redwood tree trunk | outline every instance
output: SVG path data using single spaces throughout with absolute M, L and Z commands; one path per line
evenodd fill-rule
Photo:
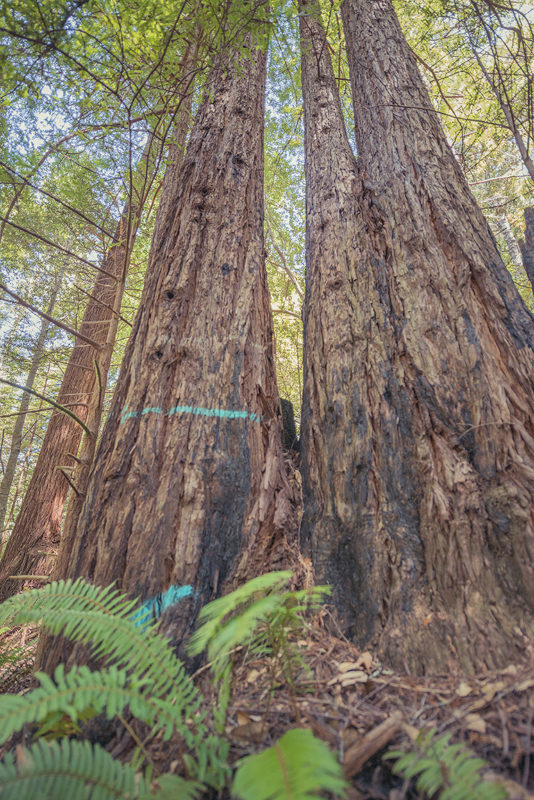
M 360 643 L 375 645 L 391 665 L 412 670 L 442 670 L 459 662 L 466 669 L 507 663 L 524 651 L 524 637 L 534 634 L 534 468 L 534 389 L 532 321 L 499 255 L 494 239 L 453 157 L 389 0 L 344 0 L 342 7 L 352 84 L 361 185 L 356 181 L 353 211 L 334 180 L 328 182 L 321 200 L 339 208 L 333 224 L 344 223 L 322 256 L 323 274 L 331 264 L 332 281 L 323 285 L 333 311 L 321 318 L 317 303 L 308 307 L 308 324 L 319 325 L 318 342 L 330 325 L 338 328 L 338 357 L 311 360 L 307 347 L 308 392 L 305 489 L 309 508 L 304 521 L 304 540 L 309 542 L 319 579 L 333 583 L 336 604 L 348 633 Z M 345 282 L 342 311 L 329 298 Z M 336 163 L 323 152 L 324 170 L 333 170 Z M 325 230 L 330 222 L 327 204 L 322 209 Z M 352 227 L 344 220 L 352 214 Z
M 156 230 L 141 305 L 127 349 L 109 417 L 97 455 L 66 575 L 83 575 L 100 585 L 115 581 L 120 589 L 148 599 L 173 585 L 193 587 L 191 597 L 167 612 L 167 624 L 178 642 L 193 623 L 198 609 L 237 579 L 270 569 L 293 513 L 281 449 L 279 402 L 273 359 L 272 324 L 264 258 L 263 219 L 263 118 L 266 54 L 253 50 L 240 75 L 232 67 L 215 69 L 210 80 L 210 89 L 197 115 L 169 214 Z M 59 655 L 48 653 L 48 669 Z
M 4 525 L 10 493 L 15 477 L 18 460 L 22 448 L 23 432 L 31 395 L 27 392 L 23 392 L 18 412 L 14 423 L 9 454 L 4 475 L 0 484 L 0 541 L 3 540 Z M 24 388 L 31 390 L 34 384 L 43 354 L 50 322 L 43 318 L 41 322 L 40 330 L 33 351 L 29 369 Z M 61 268 L 56 277 L 47 308 L 47 315 L 52 315 L 60 288 L 65 268 Z
M 180 170 L 185 152 L 186 141 L 189 130 L 193 90 L 194 73 L 189 74 L 189 69 L 195 62 L 198 47 L 194 44 L 189 47 L 183 63 L 183 72 L 189 76 L 187 90 L 181 104 L 169 150 L 169 161 L 163 177 L 160 203 L 157 210 L 153 238 L 154 243 L 159 241 L 160 231 L 168 222 L 168 217 L 174 212 L 171 203 L 177 190 Z M 96 448 L 96 436 L 84 434 L 81 446 L 79 461 L 74 474 L 77 491 L 72 493 L 69 502 L 62 532 L 62 544 L 53 573 L 53 577 L 59 579 L 68 571 L 75 539 L 78 521 L 82 510 Z M 94 391 L 89 404 L 86 424 L 90 431 L 98 431 L 101 423 L 103 398 Z M 99 374 L 108 374 L 116 330 L 116 321 L 108 332 L 108 340 L 111 346 L 103 349 L 99 355 Z
M 55 410 L 51 416 L 35 468 L 10 537 L 0 562 L 0 602 L 23 588 L 20 581 L 9 580 L 10 575 L 50 571 L 49 564 L 43 563 L 42 552 L 57 551 L 64 508 L 70 485 L 58 466 L 74 467 L 83 431 L 73 419 Z M 108 274 L 101 272 L 96 280 L 78 332 L 102 346 L 104 359 L 108 364 L 115 337 L 120 306 L 129 259 L 138 226 L 142 203 L 138 199 L 146 197 L 146 182 L 135 202 L 125 206 L 114 235 L 114 243 L 103 260 L 102 267 Z M 95 393 L 100 394 L 94 363 L 96 355 L 94 348 L 81 340 L 77 340 L 70 356 L 57 397 L 57 402 L 70 408 L 82 421 L 86 421 L 89 404 Z M 107 370 L 101 370 L 100 375 L 104 388 L 107 377 Z M 147 161 L 144 157 L 141 170 L 147 171 Z

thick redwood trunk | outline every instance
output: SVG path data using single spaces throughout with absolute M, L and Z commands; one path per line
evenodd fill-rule
M 278 396 L 273 361 L 271 316 L 264 260 L 263 221 L 263 114 L 266 54 L 253 50 L 242 74 L 214 71 L 209 91 L 197 115 L 171 206 L 173 210 L 157 228 L 140 308 L 128 346 L 76 534 L 67 575 L 83 575 L 102 585 L 115 581 L 120 589 L 147 599 L 175 585 L 192 587 L 192 595 L 168 613 L 168 623 L 177 641 L 191 627 L 199 607 L 236 579 L 268 569 L 292 512 L 282 453 Z M 58 655 L 51 653 L 48 659 L 49 667 Z
M 317 1 L 299 1 L 300 23 L 306 191 L 306 290 L 304 306 L 304 376 L 301 437 L 304 512 L 301 533 L 303 552 L 311 554 L 317 577 L 331 584 L 336 605 L 345 611 L 343 619 L 350 626 L 359 607 L 373 605 L 372 588 L 366 581 L 366 556 L 356 532 L 355 515 L 363 498 L 358 498 L 358 445 L 363 420 L 357 417 L 359 366 L 354 359 L 354 342 L 366 335 L 358 330 L 358 298 L 356 282 L 359 264 L 364 260 L 365 228 L 359 209 L 361 185 L 356 162 L 348 142 L 336 83 Z
M 306 488 L 310 509 L 304 524 L 320 580 L 331 581 L 342 622 L 357 641 L 375 644 L 390 663 L 415 670 L 437 670 L 459 662 L 465 667 L 506 663 L 523 652 L 524 637 L 534 634 L 533 425 L 534 354 L 532 348 L 532 322 L 500 258 L 493 237 L 456 164 L 401 31 L 390 0 L 345 0 L 342 8 L 352 83 L 361 187 L 355 191 L 355 224 L 324 261 L 343 273 L 334 279 L 331 290 L 346 279 L 346 302 L 353 305 L 338 335 L 339 370 L 333 358 L 314 377 L 317 399 L 310 402 L 308 428 L 309 464 Z M 346 213 L 341 200 L 338 216 L 342 221 Z M 334 203 L 338 184 L 330 183 Z M 324 423 L 326 436 L 315 434 Z
M 176 193 L 189 130 L 193 92 L 194 73 L 191 69 L 195 62 L 197 53 L 197 46 L 194 42 L 188 49 L 182 65 L 182 71 L 185 77 L 182 100 L 169 150 L 169 162 L 164 174 L 160 203 L 156 215 L 153 239 L 153 244 L 159 241 L 162 228 L 167 224 L 168 218 L 173 212 L 171 202 Z M 80 449 L 79 460 L 74 476 L 77 492 L 71 494 L 62 533 L 62 544 L 52 576 L 60 580 L 68 571 L 75 539 L 78 522 L 83 507 L 96 448 L 96 436 L 84 435 Z M 97 432 L 100 428 L 102 413 L 103 397 L 94 392 L 89 403 L 86 423 L 89 430 Z M 111 346 L 102 350 L 98 357 L 99 375 L 108 374 L 117 324 L 108 330 L 108 339 Z

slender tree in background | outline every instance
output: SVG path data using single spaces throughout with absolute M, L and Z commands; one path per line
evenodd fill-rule
M 321 256 L 324 270 L 334 264 L 330 285 L 323 276 L 325 295 L 345 281 L 353 314 L 337 309 L 321 320 L 316 304 L 307 308 L 307 326 L 338 326 L 338 357 L 320 365 L 320 351 L 307 348 L 307 381 L 316 383 L 315 398 L 308 388 L 305 487 L 304 539 L 309 543 L 320 581 L 331 582 L 343 625 L 358 642 L 375 645 L 391 664 L 416 671 L 438 669 L 460 662 L 464 668 L 507 663 L 522 652 L 525 636 L 534 633 L 533 555 L 534 436 L 532 321 L 505 268 L 487 224 L 469 190 L 441 128 L 389 0 L 344 0 L 342 7 L 354 104 L 359 173 L 353 212 L 343 193 L 333 224 L 352 213 L 354 223 L 332 252 Z M 326 185 L 334 204 L 339 185 L 335 179 Z M 320 419 L 326 419 L 327 437 L 317 433 Z M 324 229 L 331 219 L 323 213 Z
M 524 10 L 510 2 L 497 6 L 490 2 L 471 0 L 467 3 L 454 1 L 454 9 L 467 35 L 470 46 L 481 72 L 494 95 L 519 152 L 521 158 L 530 177 L 534 182 L 534 164 L 530 152 L 534 137 L 534 87 L 532 79 L 532 63 L 534 43 L 534 31 Z M 502 36 L 503 32 L 508 33 L 508 40 Z
M 157 161 L 154 148 L 154 139 L 150 137 L 133 179 L 131 200 L 124 207 L 113 238 L 113 242 L 104 259 L 83 316 L 79 332 L 101 347 L 98 351 L 84 340 L 79 339 L 73 348 L 57 397 L 57 402 L 73 411 L 80 420 L 85 421 L 92 406 L 101 409 L 110 361 L 116 334 L 122 297 L 130 256 L 138 228 L 143 206 L 151 186 Z M 54 411 L 50 419 L 35 468 L 12 532 L 0 561 L 0 600 L 4 600 L 22 588 L 20 580 L 11 580 L 9 576 L 47 573 L 51 570 L 49 557 L 42 554 L 57 551 L 64 508 L 70 485 L 60 466 L 69 470 L 75 466 L 83 429 L 75 420 L 58 411 Z M 99 413 L 90 420 L 91 439 L 95 440 L 98 432 Z
M 524 210 L 525 228 L 525 238 L 520 243 L 520 247 L 523 265 L 534 293 L 534 208 L 529 207 Z
M 3 540 L 4 525 L 10 493 L 15 477 L 17 464 L 22 447 L 23 433 L 25 420 L 29 407 L 30 395 L 29 391 L 33 388 L 35 380 L 43 355 L 48 332 L 51 322 L 44 317 L 41 321 L 40 330 L 34 345 L 27 377 L 24 385 L 27 391 L 23 393 L 11 437 L 11 444 L 4 474 L 0 486 L 0 541 Z M 65 268 L 61 268 L 57 272 L 48 303 L 47 312 L 48 316 L 52 315 L 61 286 Z
M 263 218 L 263 121 L 266 53 L 250 45 L 250 58 L 239 66 L 221 57 L 208 83 L 208 91 L 196 117 L 174 198 L 153 242 L 140 309 L 133 328 L 78 525 L 66 576 L 83 575 L 102 585 L 115 581 L 121 589 L 146 599 L 173 586 L 192 587 L 190 597 L 168 612 L 173 636 L 178 642 L 192 625 L 198 609 L 237 579 L 269 569 L 279 554 L 293 511 L 281 448 L 281 430 L 272 345 L 272 325 L 264 259 Z M 59 656 L 53 648 L 47 654 L 48 669 Z

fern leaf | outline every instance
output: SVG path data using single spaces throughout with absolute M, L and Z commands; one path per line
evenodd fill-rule
M 85 742 L 64 740 L 50 743 L 40 740 L 29 748 L 20 752 L 17 762 L 11 753 L 0 764 L 0 793 L 3 800 L 81 800 L 133 800 L 149 792 L 148 782 L 130 767 L 115 760 L 103 749 Z
M 440 800 L 478 800 L 482 797 L 486 800 L 506 800 L 508 794 L 502 784 L 484 781 L 481 775 L 481 769 L 487 765 L 483 760 L 475 757 L 471 750 L 462 744 L 450 744 L 450 735 L 437 736 L 434 728 L 420 733 L 414 744 L 414 749 L 407 753 L 398 750 L 388 753 L 386 757 L 397 759 L 392 771 L 408 779 L 417 777 L 416 788 L 432 798 L 439 791 Z
M 177 775 L 171 774 L 166 774 L 159 777 L 157 780 L 159 787 L 154 793 L 150 793 L 142 796 L 138 800 L 196 800 L 204 790 L 203 784 L 193 781 L 187 780 Z
M 52 582 L 45 587 L 16 595 L 0 605 L 0 624 L 5 621 L 13 625 L 40 624 L 52 634 L 62 634 L 74 642 L 90 645 L 95 657 L 102 657 L 120 667 L 128 667 L 139 676 L 143 675 L 151 685 L 153 694 L 162 696 L 179 687 L 180 695 L 192 703 L 198 696 L 196 690 L 186 673 L 182 664 L 175 656 L 168 640 L 157 632 L 153 624 L 140 629 L 132 619 L 132 612 L 137 605 L 111 587 L 104 588 L 93 586 L 82 579 Z
M 291 571 L 280 571 L 265 574 L 251 580 L 231 593 L 209 603 L 201 609 L 198 619 L 199 628 L 192 637 L 189 644 L 188 651 L 191 655 L 196 655 L 202 652 L 224 625 L 225 619 L 228 615 L 240 610 L 245 605 L 257 600 L 261 596 L 276 593 L 288 582 L 291 576 Z
M 146 679 L 137 681 L 125 671 L 112 667 L 106 670 L 92 671 L 86 666 L 73 667 L 66 675 L 62 664 L 55 671 L 53 680 L 44 673 L 36 674 L 41 683 L 40 687 L 22 696 L 8 694 L 0 695 L 0 743 L 5 741 L 24 725 L 41 722 L 51 715 L 66 715 L 75 721 L 90 708 L 97 714 L 105 713 L 108 718 L 112 718 L 127 706 L 137 719 L 155 727 L 155 732 L 162 731 L 164 739 L 169 739 L 176 728 L 186 739 L 191 740 L 189 728 L 185 726 L 180 709 L 172 701 L 152 696 Z
M 247 757 L 240 762 L 233 784 L 233 793 L 242 800 L 319 800 L 322 792 L 327 791 L 343 796 L 347 787 L 341 768 L 334 755 L 324 743 L 313 735 L 311 731 L 302 729 L 295 729 L 288 732 L 272 747 L 258 754 Z
M 206 734 L 199 711 L 201 700 L 200 694 L 187 674 L 181 661 L 176 657 L 168 640 L 157 632 L 154 624 L 148 622 L 141 628 L 136 625 L 135 603 L 111 587 L 95 587 L 81 579 L 54 582 L 44 587 L 13 596 L 0 605 L 0 624 L 7 622 L 12 625 L 40 624 L 52 634 L 62 634 L 73 641 L 90 647 L 93 653 L 118 669 L 127 669 L 130 676 L 130 687 L 148 685 L 154 705 L 159 706 L 166 737 L 170 736 L 174 725 L 185 738 L 189 746 L 200 746 Z M 185 724 L 186 719 L 195 719 L 194 733 Z M 132 702 L 143 702 L 130 695 Z M 131 712 L 137 712 L 134 705 Z

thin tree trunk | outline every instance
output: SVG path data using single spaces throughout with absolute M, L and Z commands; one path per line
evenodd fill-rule
M 131 252 L 135 239 L 144 202 L 153 177 L 150 149 L 152 142 L 150 138 L 133 181 L 134 196 L 124 208 L 116 229 L 113 243 L 103 260 L 102 269 L 94 285 L 79 331 L 104 348 L 98 353 L 87 343 L 78 340 L 73 348 L 56 401 L 69 407 L 82 421 L 86 420 L 91 397 L 102 395 L 107 380 L 107 370 L 116 332 L 119 311 Z M 34 471 L 11 535 L 0 562 L 0 602 L 21 589 L 21 581 L 9 580 L 9 575 L 28 574 L 49 569 L 38 553 L 54 551 L 58 546 L 64 508 L 70 485 L 59 467 L 73 468 L 83 431 L 74 420 L 59 412 L 53 412 Z M 99 380 L 95 364 L 97 356 L 101 363 Z
M 25 309 L 19 305 L 14 312 L 14 320 L 10 330 L 6 337 L 0 350 L 0 371 L 3 367 L 6 356 L 10 351 L 17 336 L 17 332 L 24 317 Z
M 5 522 L 3 531 L 0 531 L 0 554 L 3 553 L 5 538 L 12 524 L 18 499 L 22 485 L 23 479 L 30 460 L 34 440 L 38 423 L 36 418 L 29 431 L 29 438 L 24 461 L 19 477 L 17 485 L 11 503 Z M 43 385 L 43 392 L 46 392 L 50 372 L 51 362 L 48 362 L 47 370 Z M 39 407 L 39 412 L 43 407 L 44 403 L 41 401 Z
M 38 424 L 36 419 L 30 429 L 29 438 L 24 461 L 19 477 L 5 525 L 3 535 L 4 537 L 9 529 L 14 518 L 17 501 L 22 485 L 25 473 L 29 463 L 32 451 L 33 443 L 36 434 L 37 424 Z M 50 374 L 51 362 L 49 362 L 43 385 L 43 393 L 47 392 L 47 386 Z M 39 407 L 39 411 L 43 408 L 44 404 L 41 400 Z M 0 553 L 3 548 L 3 536 L 0 545 Z
M 452 154 L 389 0 L 345 0 L 342 7 L 353 95 L 361 183 L 354 195 L 355 211 L 342 196 L 338 218 L 353 214 L 354 224 L 325 263 L 335 264 L 329 292 L 345 282 L 352 313 L 342 309 L 319 324 L 338 326 L 339 369 L 333 356 L 313 377 L 322 406 L 309 402 L 307 447 L 312 447 L 306 489 L 310 510 L 304 522 L 304 539 L 309 543 L 320 581 L 331 582 L 342 623 L 355 641 L 376 646 L 388 663 L 414 671 L 442 670 L 460 663 L 464 668 L 507 663 L 524 652 L 524 636 L 534 634 L 534 503 L 534 436 L 532 321 L 497 251 L 496 244 Z M 328 181 L 332 204 L 336 204 L 337 180 Z M 322 423 L 328 431 L 323 440 L 315 432 Z M 313 373 L 308 347 L 307 382 Z
M 3 531 L 9 496 L 15 477 L 19 457 L 22 447 L 23 432 L 30 401 L 30 396 L 29 392 L 23 392 L 17 415 L 15 420 L 11 438 L 11 445 L 4 475 L 0 484 L 0 531 Z M 32 389 L 41 361 L 50 324 L 48 320 L 42 319 L 39 333 L 33 349 L 30 365 L 25 384 L 25 389 Z M 64 266 L 57 273 L 50 296 L 46 313 L 50 316 L 53 312 L 64 274 Z
M 477 45 L 472 36 L 468 31 L 472 51 L 483 75 L 494 95 L 506 120 L 509 129 L 513 137 L 523 162 L 529 174 L 530 178 L 534 181 L 534 163 L 529 153 L 528 146 L 516 122 L 515 115 L 507 92 L 498 67 L 497 72 L 498 77 L 496 81 L 490 74 L 486 68 L 479 54 Z M 476 3 L 471 3 L 472 7 L 477 18 L 484 28 L 488 41 L 491 37 L 484 19 L 483 14 Z M 498 61 L 493 62 L 498 66 Z
M 284 529 L 292 523 L 293 509 L 282 456 L 279 405 L 272 350 L 272 325 L 264 257 L 263 220 L 263 119 L 266 54 L 252 49 L 243 73 L 222 65 L 212 73 L 209 90 L 195 120 L 177 188 L 166 219 L 153 243 L 141 305 L 131 335 L 79 522 L 66 576 L 83 575 L 100 585 L 115 581 L 119 589 L 147 599 L 174 585 L 193 587 L 189 598 L 167 612 L 167 625 L 178 643 L 193 624 L 199 608 L 238 579 L 267 570 L 283 550 Z M 55 649 L 47 654 L 48 670 L 59 656 Z
M 521 256 L 520 247 L 516 239 L 511 225 L 506 214 L 502 213 L 497 216 L 497 232 L 501 234 L 505 242 L 512 265 L 517 269 L 522 269 L 523 265 Z
M 523 265 L 534 294 L 534 208 L 528 207 L 524 209 L 525 227 L 525 239 L 520 242 L 520 247 Z

